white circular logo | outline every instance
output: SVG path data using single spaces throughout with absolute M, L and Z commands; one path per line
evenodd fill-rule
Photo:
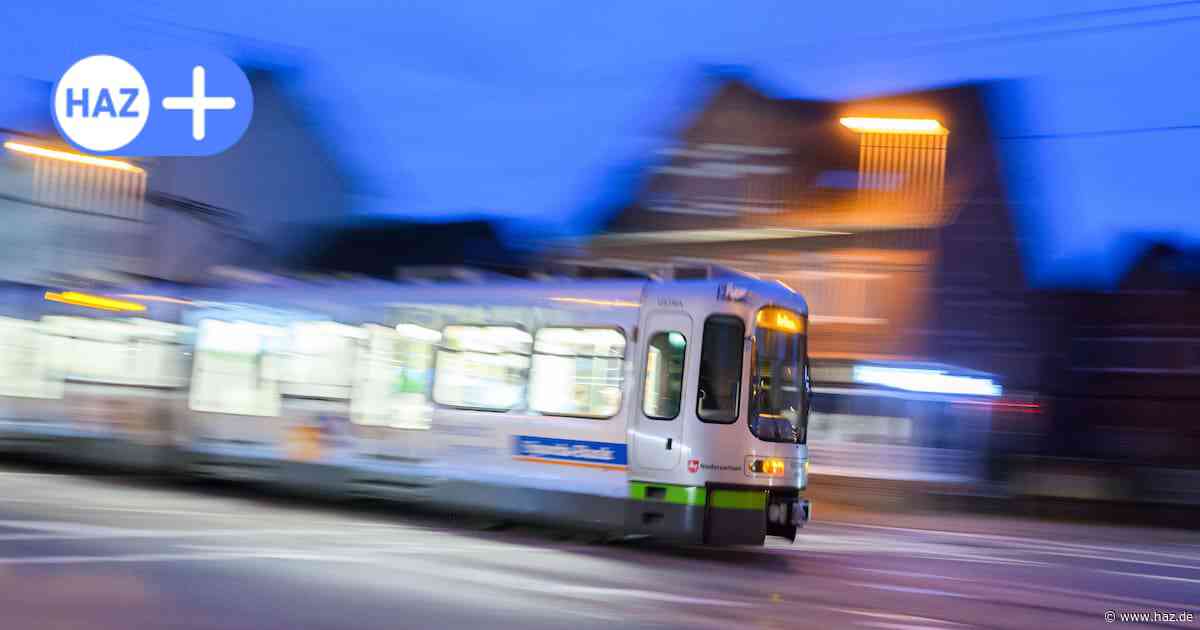
M 109 55 L 93 55 L 80 60 L 71 66 L 58 82 L 54 96 L 54 113 L 60 129 L 74 143 L 88 150 L 100 152 L 116 150 L 130 143 L 144 128 L 150 112 L 150 96 L 144 79 L 135 67 L 121 58 Z

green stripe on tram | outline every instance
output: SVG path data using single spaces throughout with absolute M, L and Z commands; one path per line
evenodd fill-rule
M 630 481 L 630 498 L 635 500 L 654 501 L 686 505 L 692 505 L 701 506 L 705 505 L 705 488 L 666 484 L 658 484 Z
M 715 508 L 728 509 L 765 510 L 768 495 L 762 490 L 744 490 L 716 489 L 707 495 L 705 487 L 701 487 L 631 481 L 629 488 L 629 497 L 634 500 L 669 503 L 682 505 L 701 506 L 708 504 Z
M 758 510 L 764 510 L 766 506 L 767 494 L 765 490 L 734 490 L 714 489 L 711 494 L 710 501 L 711 507 L 729 509 Z

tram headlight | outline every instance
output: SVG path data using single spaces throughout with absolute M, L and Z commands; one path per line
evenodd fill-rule
M 773 477 L 782 477 L 785 473 L 786 467 L 785 460 L 778 458 L 757 458 L 749 460 L 749 472 L 755 475 L 759 475 Z

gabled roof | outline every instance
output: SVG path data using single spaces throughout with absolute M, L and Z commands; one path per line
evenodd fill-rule
M 603 231 L 611 233 L 697 229 L 722 230 L 751 227 L 813 228 L 828 223 L 829 229 L 836 229 L 839 217 L 853 219 L 847 211 L 855 207 L 856 182 L 860 154 L 856 139 L 838 123 L 842 116 L 876 116 L 939 119 L 950 131 L 947 188 L 952 205 L 955 191 L 975 189 L 982 178 L 993 178 L 989 183 L 1000 187 L 986 108 L 987 94 L 993 83 L 967 83 L 892 95 L 842 101 L 784 97 L 742 72 L 719 69 L 706 76 L 694 111 L 679 127 L 658 162 L 637 178 L 625 178 L 630 191 L 608 197 L 620 200 L 621 208 L 611 210 Z M 704 147 L 775 146 L 787 149 L 787 157 L 763 158 L 793 169 L 789 179 L 798 184 L 785 193 L 789 212 L 736 213 L 724 217 L 649 211 L 647 206 L 659 172 L 672 170 L 679 147 L 693 147 L 698 142 Z M 854 225 L 842 225 L 858 233 L 881 227 L 930 228 L 938 225 L 875 226 L 865 215 Z M 753 125 L 738 119 L 753 116 Z

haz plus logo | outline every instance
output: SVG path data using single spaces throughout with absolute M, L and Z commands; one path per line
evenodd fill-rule
M 152 156 L 199 156 L 219 153 L 236 143 L 248 127 L 253 107 L 253 99 L 248 79 L 240 68 L 229 59 L 204 51 L 171 52 L 157 51 L 152 55 L 140 52 L 125 55 L 99 54 L 80 59 L 68 68 L 54 86 L 52 112 L 55 123 L 63 137 L 78 149 L 92 153 L 143 157 Z
M 61 131 L 68 139 L 81 148 L 95 152 L 113 151 L 128 145 L 145 127 L 149 113 L 149 94 L 145 80 L 136 68 L 122 59 L 111 55 L 95 55 L 78 61 L 64 73 L 56 88 L 54 102 L 54 117 Z

